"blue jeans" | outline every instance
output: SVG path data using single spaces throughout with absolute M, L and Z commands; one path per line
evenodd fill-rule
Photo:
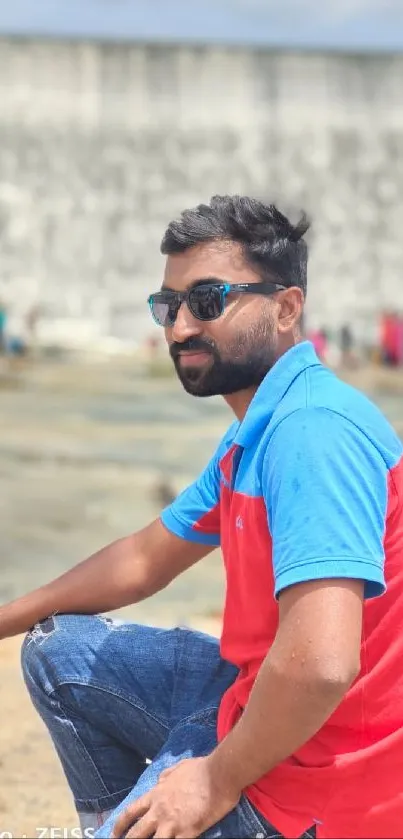
M 186 629 L 164 630 L 116 621 L 99 616 L 62 615 L 48 618 L 33 628 L 24 641 L 22 659 L 24 677 L 34 705 L 46 724 L 60 759 L 75 802 L 82 826 L 88 836 L 109 837 L 118 813 L 155 785 L 162 770 L 186 758 L 209 754 L 217 744 L 216 727 L 217 713 L 222 695 L 237 676 L 237 669 L 221 658 L 217 639 Z M 204 837 L 280 837 L 277 832 L 243 795 L 238 806 L 221 821 L 205 833 Z

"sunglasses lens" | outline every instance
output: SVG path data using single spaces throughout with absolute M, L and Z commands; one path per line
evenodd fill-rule
M 157 293 L 153 295 L 149 298 L 149 303 L 152 315 L 157 324 L 163 327 L 170 327 L 174 325 L 180 305 L 180 301 L 174 294 L 170 295 Z
M 212 320 L 217 318 L 222 314 L 224 306 L 224 298 L 222 290 L 219 286 L 209 285 L 199 285 L 190 291 L 188 301 L 189 307 L 196 318 L 203 320 Z

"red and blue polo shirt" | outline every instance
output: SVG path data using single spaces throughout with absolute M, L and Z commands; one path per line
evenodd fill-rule
M 347 385 L 320 363 L 311 344 L 304 341 L 284 354 L 271 369 L 255 395 L 242 422 L 232 424 L 202 475 L 161 514 L 164 526 L 182 538 L 221 547 L 226 570 L 227 585 L 221 644 L 221 655 L 239 668 L 239 676 L 222 698 L 218 720 L 218 739 L 224 738 L 242 714 L 259 669 L 275 637 L 278 625 L 278 595 L 284 588 L 305 581 L 333 578 L 359 578 L 365 582 L 365 595 L 360 674 L 333 715 L 309 742 L 247 790 L 247 795 L 265 817 L 288 837 L 298 837 L 315 822 L 318 837 L 402 837 L 403 829 L 403 446 L 382 413 L 364 395 Z

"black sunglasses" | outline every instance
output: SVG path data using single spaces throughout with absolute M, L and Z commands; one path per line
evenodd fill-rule
M 219 318 L 223 313 L 227 295 L 231 293 L 245 293 L 269 295 L 285 289 L 285 285 L 270 282 L 233 284 L 218 282 L 201 283 L 183 292 L 179 292 L 171 290 L 162 290 L 150 295 L 147 301 L 154 320 L 158 325 L 165 327 L 173 327 L 182 303 L 186 302 L 194 317 L 203 321 L 210 321 Z

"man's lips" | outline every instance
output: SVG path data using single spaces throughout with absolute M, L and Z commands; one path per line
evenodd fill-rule
M 201 366 L 207 362 L 211 357 L 211 353 L 209 352 L 198 350 L 200 351 L 184 351 L 179 353 L 180 363 L 182 367 L 187 366 Z

